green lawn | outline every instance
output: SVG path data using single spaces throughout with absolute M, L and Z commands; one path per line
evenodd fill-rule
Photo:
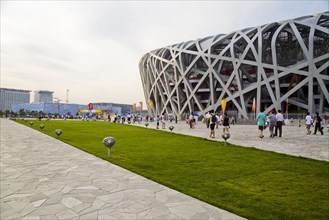
M 142 128 L 133 126 L 101 122 L 63 121 L 34 121 L 33 128 L 39 130 L 39 124 L 43 123 L 46 127 L 41 131 L 55 137 L 54 130 L 59 128 L 63 130 L 60 140 L 108 161 L 107 149 L 102 143 L 103 137 L 112 136 L 117 140 L 111 151 L 111 162 L 167 186 L 221 208 L 249 219 L 329 219 L 329 163 L 315 160 L 295 157 L 249 148 L 241 147 L 229 144 L 225 148 L 224 143 L 151 129 Z M 28 122 L 17 121 L 31 127 Z

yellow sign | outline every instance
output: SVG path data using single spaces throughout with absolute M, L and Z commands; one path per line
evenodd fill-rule
M 222 111 L 223 112 L 225 112 L 226 108 L 226 99 L 222 99 L 221 103 Z
M 255 98 L 253 98 L 252 111 L 253 112 L 255 112 L 256 108 L 256 102 Z
M 153 101 L 151 99 L 149 102 L 149 108 L 152 109 L 153 105 Z
M 99 113 L 103 113 L 106 111 L 104 110 L 80 110 L 77 112 L 82 113 L 86 112 Z

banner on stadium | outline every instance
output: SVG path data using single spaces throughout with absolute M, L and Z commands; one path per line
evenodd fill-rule
M 255 98 L 253 98 L 252 111 L 253 112 L 255 112 L 256 108 L 256 102 Z
M 226 99 L 222 99 L 221 103 L 222 111 L 223 112 L 225 112 L 226 108 Z

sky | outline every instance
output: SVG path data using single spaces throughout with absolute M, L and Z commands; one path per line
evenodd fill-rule
M 0 87 L 31 90 L 31 103 L 33 99 L 35 90 L 48 90 L 54 92 L 54 96 L 66 103 L 68 89 L 68 103 L 85 104 L 92 102 L 109 102 L 129 104 L 145 102 L 144 94 L 139 71 L 139 61 L 143 55 L 150 51 L 170 45 L 182 42 L 219 34 L 225 34 L 242 29 L 319 13 L 329 10 L 328 0 L 316 1 L 273 1 L 156 1 L 27 1 L 11 1 L 1 0 L 1 18 L 0 29 L 1 45 L 0 49 L 1 57 L 1 80 Z

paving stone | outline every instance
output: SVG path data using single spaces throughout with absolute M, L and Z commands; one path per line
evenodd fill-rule
M 172 213 L 168 208 L 166 205 L 157 205 L 159 206 L 152 207 L 152 208 L 148 210 L 147 215 L 143 216 L 147 219 L 153 219 L 164 215 L 168 215 Z
M 41 199 L 43 200 L 39 200 L 32 202 L 32 203 L 34 207 L 38 207 L 42 205 L 47 199 Z
M 92 206 L 93 207 L 96 209 L 100 209 L 101 207 L 105 205 L 105 202 L 98 198 L 96 198 L 93 203 Z
M 65 206 L 62 204 L 51 204 L 53 205 L 42 206 L 37 209 L 37 213 L 39 213 L 39 215 L 49 215 L 53 214 L 55 215 L 60 212 L 67 210 L 66 206 Z
M 98 218 L 98 211 L 95 211 L 81 216 L 80 217 L 79 219 L 83 220 L 87 220 L 96 219 Z
M 39 219 L 46 220 L 54 220 L 58 218 L 54 215 L 43 215 L 39 217 L 41 218 Z
M 23 220 L 39 220 L 42 218 L 39 216 L 26 216 L 21 219 Z
M 72 210 L 76 212 L 77 213 L 79 213 L 84 210 L 90 207 L 92 204 L 88 203 L 80 203 L 82 204 L 72 207 Z
M 6 203 L 18 212 L 20 212 L 29 204 L 28 202 L 16 201 L 10 201 L 8 202 Z
M 47 198 L 49 197 L 42 193 L 38 193 L 36 194 L 35 194 L 31 196 L 28 197 L 30 201 L 30 202 L 34 203 L 32 202 L 39 201 L 45 199 L 49 199 Z
M 117 220 L 118 218 L 114 216 L 106 214 L 101 214 L 103 215 L 98 215 L 98 220 Z
M 71 210 L 65 210 L 61 212 L 60 212 L 55 216 L 59 219 L 78 219 L 79 217 L 79 215 Z
M 21 217 L 17 211 L 15 209 L 11 208 L 6 210 L 1 210 L 0 215 L 0 219 L 16 219 Z
M 69 208 L 71 208 L 78 205 L 82 204 L 82 202 L 72 197 L 65 197 L 61 200 L 62 201 L 60 202 Z

